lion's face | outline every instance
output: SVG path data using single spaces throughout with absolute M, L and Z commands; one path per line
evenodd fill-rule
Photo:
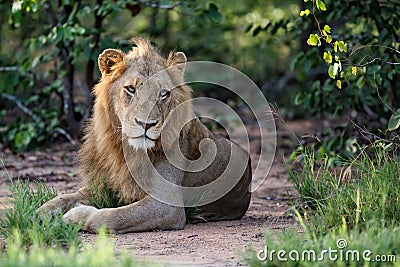
M 154 147 L 159 139 L 163 128 L 164 122 L 170 111 L 171 105 L 171 99 L 174 99 L 176 90 L 173 81 L 166 71 L 163 71 L 164 68 L 160 69 L 160 72 L 152 76 L 143 75 L 143 73 L 140 73 L 134 65 L 130 65 L 124 73 L 115 85 L 118 89 L 118 98 L 114 101 L 116 113 L 121 123 L 122 128 L 122 132 L 128 139 L 129 144 L 136 149 L 150 149 Z
M 99 57 L 99 65 L 102 72 L 103 76 L 107 75 L 111 78 L 111 82 L 108 88 L 110 103 L 122 129 L 123 136 L 134 149 L 141 149 L 146 150 L 154 148 L 160 141 L 160 135 L 168 130 L 165 126 L 166 119 L 173 108 L 178 104 L 187 99 L 189 94 L 180 86 L 183 79 L 184 65 L 186 58 L 184 54 L 180 52 L 171 54 L 168 59 L 162 58 L 147 42 L 141 43 L 142 39 L 135 43 L 139 45 L 126 55 L 122 51 L 110 49 L 105 50 Z

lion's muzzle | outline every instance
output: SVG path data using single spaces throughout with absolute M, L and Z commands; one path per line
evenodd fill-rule
M 149 149 L 154 147 L 156 141 L 160 136 L 160 129 L 159 125 L 158 120 L 142 120 L 135 118 L 134 121 L 136 123 L 127 123 L 123 124 L 123 133 L 128 137 L 128 141 L 130 145 L 136 149 Z

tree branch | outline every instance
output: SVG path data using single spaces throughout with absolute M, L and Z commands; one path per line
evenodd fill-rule
M 2 93 L 1 95 L 2 97 L 11 101 L 15 103 L 19 109 L 20 109 L 26 114 L 31 117 L 34 121 L 38 123 L 41 122 L 41 119 L 28 108 L 19 100 L 14 96 L 6 93 Z

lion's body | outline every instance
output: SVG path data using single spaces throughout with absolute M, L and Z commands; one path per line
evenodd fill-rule
M 148 180 L 157 172 L 170 182 L 187 187 L 195 187 L 207 185 L 220 177 L 228 165 L 231 152 L 238 154 L 241 161 L 245 161 L 245 169 L 238 182 L 233 185 L 222 198 L 199 207 L 202 218 L 208 220 L 239 219 L 246 212 L 250 199 L 251 167 L 248 153 L 237 145 L 224 138 L 218 137 L 211 133 L 197 118 L 193 119 L 193 112 L 190 105 L 181 105 L 172 122 L 166 122 L 166 118 L 172 110 L 191 98 L 191 89 L 183 84 L 183 69 L 179 64 L 187 61 L 183 54 L 171 54 L 167 60 L 161 57 L 145 39 L 136 39 L 136 47 L 127 55 L 117 50 L 106 50 L 99 58 L 99 65 L 103 75 L 102 80 L 93 88 L 96 98 L 92 117 L 85 128 L 85 138 L 79 153 L 79 175 L 82 180 L 82 189 L 76 193 L 57 197 L 44 205 L 41 209 L 68 211 L 64 216 L 66 222 L 83 222 L 84 230 L 95 231 L 102 225 L 115 232 L 127 232 L 157 229 L 182 229 L 185 223 L 185 211 L 183 207 L 166 204 L 148 195 L 138 184 L 136 178 Z M 186 159 L 194 161 L 200 157 L 200 142 L 205 139 L 213 141 L 216 148 L 216 157 L 207 168 L 196 172 L 181 170 L 170 163 L 166 153 L 178 147 Z M 91 204 L 87 196 L 94 187 L 100 188 L 105 184 L 113 191 L 124 206 L 117 208 L 97 209 L 85 206 L 72 207 L 79 203 L 87 205 Z M 155 79 L 150 82 L 150 76 L 171 66 L 176 66 Z M 132 83 L 140 89 L 127 91 L 120 88 L 131 88 Z M 183 196 L 183 202 L 188 203 L 188 196 Z M 167 92 L 162 88 L 175 88 Z M 153 105 L 149 106 L 154 98 Z

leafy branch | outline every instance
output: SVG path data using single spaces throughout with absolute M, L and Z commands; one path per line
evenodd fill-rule
M 310 34 L 307 40 L 307 44 L 311 46 L 321 46 L 324 42 L 324 50 L 322 58 L 329 65 L 328 70 L 328 74 L 330 78 L 336 81 L 336 86 L 341 90 L 343 86 L 343 82 L 349 82 L 352 76 L 367 76 L 371 74 L 367 72 L 367 66 L 377 62 L 394 66 L 400 65 L 400 62 L 386 60 L 380 57 L 374 57 L 363 52 L 363 50 L 367 48 L 376 47 L 388 49 L 397 54 L 400 54 L 400 51 L 392 47 L 381 45 L 359 45 L 349 52 L 349 45 L 345 41 L 338 39 L 335 41 L 331 34 L 332 27 L 327 24 L 322 27 L 317 15 L 317 11 L 327 11 L 327 7 L 323 0 L 304 0 L 304 2 L 311 2 L 311 10 L 309 9 L 302 10 L 299 15 L 302 17 L 312 15 L 313 19 L 317 26 L 318 32 Z M 391 117 L 387 128 L 390 130 L 394 130 L 400 127 L 400 108 Z M 350 58 L 357 54 L 363 57 L 357 62 L 356 62 Z M 373 72 L 374 77 L 373 81 L 375 81 L 375 69 Z

